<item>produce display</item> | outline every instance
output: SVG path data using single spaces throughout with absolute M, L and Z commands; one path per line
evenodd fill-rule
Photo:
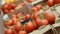
M 9 19 L 5 21 L 4 22 L 5 34 L 28 34 L 38 29 L 40 28 L 38 27 L 44 26 L 45 24 L 45 26 L 54 24 L 56 19 L 55 15 L 53 13 L 44 11 L 42 12 L 39 11 L 42 10 L 43 5 L 42 7 L 42 5 L 38 5 L 32 6 L 31 10 L 31 14 L 22 15 L 24 14 L 22 13 L 16 13 L 18 14 L 13 13 L 11 16 L 9 13 L 15 12 L 13 11 L 17 9 L 15 8 L 22 6 L 26 6 L 28 4 L 33 2 L 35 0 L 25 0 L 28 2 L 23 2 L 19 4 L 18 3 L 18 7 L 16 4 L 12 3 L 5 3 L 4 6 L 3 4 L 1 8 L 3 13 L 4 13 L 4 15 L 8 14 L 9 15 Z M 43 0 L 47 3 L 44 4 L 46 4 L 50 7 L 55 5 L 56 4 L 60 3 L 60 0 Z M 8 0 L 7 2 L 9 2 Z
M 19 31 L 19 34 L 22 33 L 20 32 L 25 33 L 27 33 L 25 32 L 29 33 L 33 31 L 38 29 L 39 27 L 44 25 L 47 26 L 49 24 L 54 24 L 55 22 L 55 18 L 54 14 L 48 12 L 38 13 L 37 12 L 33 14 L 32 15 L 28 14 L 24 16 L 20 13 L 19 14 L 15 14 L 11 15 L 10 19 L 7 21 L 5 21 L 5 25 L 4 23 L 6 30 L 7 28 L 7 31 L 11 30 L 16 32 L 17 34 Z M 12 33 L 10 32 L 5 32 L 8 33 Z M 18 28 L 18 29 L 17 30 L 17 28 Z M 22 31 L 23 31 L 24 32 L 22 32 Z

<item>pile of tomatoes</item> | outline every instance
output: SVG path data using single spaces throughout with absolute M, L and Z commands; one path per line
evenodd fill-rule
M 1 7 L 1 8 L 4 14 L 7 14 L 11 12 L 11 10 L 15 10 L 16 6 L 15 4 L 11 3 L 7 3 L 5 4 Z
M 37 12 L 42 9 L 42 5 L 37 5 L 33 7 L 32 8 L 31 10 L 32 12 L 33 13 Z
M 55 19 L 56 19 L 54 14 L 49 12 L 38 12 L 41 8 L 42 10 L 42 5 L 37 5 L 33 7 L 32 8 L 31 10 L 33 14 L 26 14 L 25 16 L 21 13 L 16 14 L 12 14 L 9 18 L 9 20 L 5 21 L 4 25 L 5 27 L 5 34 L 27 34 L 32 32 L 36 30 L 40 27 L 45 25 L 46 26 L 50 24 L 51 25 L 55 23 Z M 10 10 L 15 10 L 15 9 L 17 6 L 16 5 L 11 3 L 6 3 L 8 4 L 4 4 L 1 9 L 2 9 L 3 13 L 6 14 L 10 13 L 12 11 Z M 60 2 L 59 0 L 46 0 L 46 1 L 49 6 L 53 6 L 55 4 L 59 3 Z M 26 2 L 24 2 L 19 5 L 19 6 L 22 5 L 20 6 L 25 6 L 26 4 Z M 35 0 L 26 0 L 29 2 L 33 2 Z M 59 2 L 58 2 L 58 1 L 59 1 Z
M 27 34 L 34 31 L 35 30 L 36 30 L 40 27 L 44 25 L 46 26 L 46 25 L 50 24 L 54 24 L 55 22 L 55 15 L 51 13 L 47 12 L 43 12 L 41 13 L 37 12 L 33 14 L 28 14 L 24 16 L 23 17 L 22 13 L 15 14 L 11 15 L 10 19 L 7 21 L 6 20 L 4 24 L 6 29 L 5 32 L 5 34 Z
M 26 2 L 23 2 L 17 5 L 13 3 L 5 3 L 4 6 L 3 4 L 1 8 L 4 14 L 8 14 L 14 12 L 15 9 L 16 11 L 17 7 L 26 6 Z

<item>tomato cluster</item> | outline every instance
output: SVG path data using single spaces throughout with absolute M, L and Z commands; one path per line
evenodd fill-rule
M 46 5 L 47 4 L 50 6 L 52 6 L 56 4 L 60 3 L 60 0 L 44 0 L 46 1 Z
M 11 3 L 7 3 L 5 4 L 1 7 L 1 8 L 4 14 L 7 14 L 11 12 L 11 10 L 15 10 L 16 6 L 15 4 Z
M 42 5 L 37 5 L 35 6 L 30 10 L 34 13 L 37 12 L 42 9 Z
M 22 13 L 15 14 L 11 15 L 11 16 L 9 20 L 4 23 L 6 24 L 4 24 L 7 30 L 6 29 L 5 34 L 22 34 L 20 33 L 25 34 L 27 34 L 35 30 L 36 30 L 41 26 L 50 24 L 54 24 L 55 22 L 55 15 L 51 13 L 47 12 L 45 12 L 39 13 L 37 12 L 33 14 L 28 14 L 24 16 L 23 17 Z

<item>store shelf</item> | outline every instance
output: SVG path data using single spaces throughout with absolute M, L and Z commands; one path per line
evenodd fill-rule
M 31 5 L 34 5 L 44 0 L 38 0 L 33 2 L 32 1 Z
M 50 25 L 47 25 L 46 27 L 40 30 L 33 31 L 33 32 L 29 34 L 35 34 L 39 33 L 42 34 L 46 32 L 51 29 Z M 52 25 L 55 27 L 60 27 L 60 23 L 56 23 Z

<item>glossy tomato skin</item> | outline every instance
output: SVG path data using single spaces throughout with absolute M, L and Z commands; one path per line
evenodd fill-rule
M 38 17 L 38 14 L 37 16 L 38 13 L 34 13 L 33 15 L 32 13 L 32 17 L 35 21 Z
M 43 12 L 46 14 L 46 18 L 49 22 L 50 24 L 54 24 L 55 22 L 55 15 L 49 12 Z
M 13 24 L 15 24 L 20 21 L 16 18 L 12 18 L 13 22 Z
M 25 15 L 24 20 L 28 19 L 32 16 L 30 14 L 26 14 L 28 15 Z
M 29 2 L 33 2 L 35 0 L 26 0 Z
M 10 11 L 11 10 L 7 10 L 7 9 L 3 11 L 4 14 L 8 14 Z
M 36 23 L 38 26 L 39 27 L 44 25 L 48 25 L 49 24 L 48 20 L 44 19 L 40 20 L 39 17 L 37 20 L 36 18 Z
M 10 26 L 12 26 L 14 24 L 12 20 L 13 19 L 9 19 L 8 23 L 6 23 Z
M 40 10 L 42 7 L 42 5 L 36 5 L 35 7 L 38 9 L 36 10 Z
M 10 4 L 11 8 L 11 9 L 15 9 L 16 7 L 16 5 L 14 4 Z
M 14 31 L 10 29 L 7 29 L 5 32 L 5 34 L 14 34 Z
M 27 22 L 29 23 L 25 24 L 25 30 L 29 33 L 33 31 L 34 30 L 34 26 L 32 22 Z
M 16 23 L 14 27 L 16 32 L 19 32 L 22 28 L 22 24 L 21 23 L 17 23 L 17 25 Z
M 22 30 L 23 31 L 19 31 L 18 34 L 29 34 L 27 32 Z
M 60 0 L 54 0 L 54 4 L 56 4 L 60 3 Z
M 34 26 L 34 30 L 37 30 L 38 28 L 38 27 L 35 21 L 32 21 Z
M 47 4 L 49 5 L 47 6 L 53 6 L 54 4 L 54 0 L 47 0 L 46 3 Z

